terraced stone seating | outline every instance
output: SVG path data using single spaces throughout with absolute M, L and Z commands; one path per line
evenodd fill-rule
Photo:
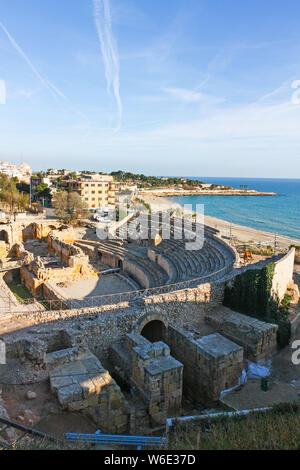
M 168 263 L 173 276 L 170 276 L 172 282 L 176 282 L 189 279 L 196 279 L 198 278 L 212 275 L 216 272 L 216 278 L 220 270 L 221 271 L 220 276 L 224 275 L 223 271 L 232 269 L 234 260 L 233 255 L 224 247 L 216 241 L 207 237 L 205 240 L 204 245 L 202 249 L 193 251 L 185 249 L 185 241 L 172 239 L 170 240 L 164 240 L 159 246 L 155 247 L 155 252 L 161 254 Z M 177 273 L 174 276 L 173 272 Z
M 147 286 L 141 285 L 141 287 L 153 287 L 166 284 L 168 278 L 164 270 L 159 266 L 148 259 L 145 253 L 141 252 L 140 254 L 136 252 L 128 246 L 117 240 L 111 240 L 95 242 L 88 242 L 84 240 L 81 240 L 76 242 L 82 249 L 85 245 L 87 250 L 92 248 L 94 256 L 96 251 L 98 253 L 107 255 L 118 261 L 121 261 L 123 267 L 125 261 L 135 268 L 142 271 L 148 280 Z M 134 278 L 138 283 L 140 279 L 134 277 L 131 272 L 128 274 Z
M 76 245 L 92 256 L 103 256 L 104 262 L 113 267 L 120 266 L 131 277 L 140 283 L 141 287 L 154 287 L 169 284 L 173 284 L 177 282 L 202 278 L 204 282 L 221 278 L 226 274 L 233 269 L 234 257 L 232 253 L 221 243 L 206 232 L 206 235 L 202 249 L 196 250 L 187 250 L 185 245 L 187 240 L 177 239 L 174 237 L 179 234 L 177 227 L 171 226 L 171 239 L 167 240 L 163 240 L 160 244 L 153 248 L 155 255 L 153 259 L 148 257 L 144 248 L 138 248 L 133 245 L 120 240 L 110 240 L 95 242 L 83 240 L 76 241 Z M 134 272 L 143 273 L 147 280 L 141 281 L 141 275 L 134 276 Z M 158 260 L 160 254 L 162 260 Z

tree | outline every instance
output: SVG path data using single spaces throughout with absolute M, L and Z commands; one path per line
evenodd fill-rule
M 72 223 L 76 222 L 80 218 L 86 218 L 89 214 L 88 207 L 86 204 L 76 192 L 71 192 L 61 191 L 57 192 L 53 198 L 52 204 L 54 208 L 56 216 L 60 219 L 67 223 Z
M 17 183 L 16 186 L 19 192 L 23 193 L 30 194 L 30 185 L 24 182 L 19 182 L 21 183 Z
M 73 172 L 69 173 L 66 177 L 65 175 L 64 180 L 76 180 L 77 178 L 77 174 L 76 172 Z
M 16 212 L 24 211 L 28 208 L 29 204 L 29 198 L 28 194 L 20 193 L 17 188 L 15 178 L 9 178 L 5 175 L 0 175 L 0 199 L 3 204 L 9 209 L 11 216 L 15 216 Z
M 34 188 L 35 196 L 39 199 L 44 198 L 42 199 L 46 199 L 50 201 L 52 196 L 51 195 L 51 191 L 49 187 L 46 183 L 41 183 L 36 187 Z

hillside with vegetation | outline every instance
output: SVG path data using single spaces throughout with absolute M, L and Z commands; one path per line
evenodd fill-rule
M 187 186 L 192 189 L 200 186 L 205 183 L 198 180 L 192 180 L 184 178 L 174 177 L 162 178 L 154 176 L 146 176 L 143 174 L 136 174 L 119 170 L 120 171 L 111 172 L 110 175 L 114 177 L 115 181 L 120 182 L 136 184 L 140 188 L 151 187 L 155 188 L 160 187 L 167 187 L 179 185 Z

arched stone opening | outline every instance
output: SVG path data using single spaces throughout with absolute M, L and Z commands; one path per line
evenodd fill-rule
M 0 241 L 4 241 L 5 243 L 9 243 L 9 241 L 8 232 L 5 230 L 0 230 Z
M 118 261 L 118 263 L 117 267 L 121 269 L 122 271 L 123 269 L 123 262 L 120 258 Z
M 142 328 L 141 335 L 144 337 L 149 341 L 153 343 L 160 341 L 165 341 L 166 339 L 166 327 L 164 323 L 162 321 L 158 320 L 153 320 L 149 322 Z

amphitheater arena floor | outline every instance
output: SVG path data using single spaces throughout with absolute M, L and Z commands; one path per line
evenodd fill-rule
M 100 276 L 100 278 L 95 278 L 64 283 L 64 288 L 61 283 L 57 284 L 52 282 L 48 282 L 63 298 L 68 299 L 76 299 L 80 300 L 88 297 L 106 295 L 125 292 L 133 291 L 134 289 L 125 281 L 121 279 L 118 276 L 111 274 L 108 275 Z

